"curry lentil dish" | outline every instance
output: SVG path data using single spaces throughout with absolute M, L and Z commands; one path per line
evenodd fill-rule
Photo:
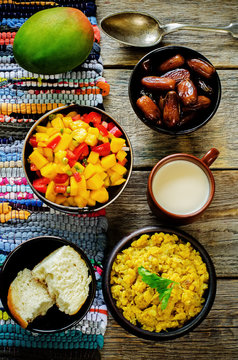
M 116 301 L 116 306 L 121 309 L 125 318 L 133 324 L 139 326 L 145 330 L 159 332 L 173 328 L 179 328 L 183 326 L 185 322 L 197 315 L 202 309 L 204 301 L 203 295 L 208 286 L 209 275 L 206 266 L 201 257 L 198 251 L 195 250 L 189 242 L 183 243 L 175 234 L 156 233 L 152 235 L 143 234 L 140 238 L 131 243 L 131 246 L 118 254 L 113 264 L 111 274 L 111 292 L 113 297 Z M 166 309 L 162 310 L 160 304 L 158 291 L 148 286 L 142 279 L 138 272 L 139 266 L 143 266 L 147 270 L 163 278 L 167 278 L 176 282 L 171 293 Z

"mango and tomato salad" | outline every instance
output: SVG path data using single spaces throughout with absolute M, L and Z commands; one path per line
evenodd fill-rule
M 95 206 L 96 202 L 103 203 L 107 202 L 109 198 L 108 187 L 119 185 L 126 181 L 125 176 L 127 169 L 125 166 L 127 162 L 126 141 L 122 136 L 120 129 L 112 122 L 108 122 L 102 119 L 102 114 L 95 112 L 81 115 L 74 111 L 64 115 L 60 113 L 49 115 L 49 120 L 46 126 L 36 126 L 36 133 L 29 140 L 33 150 L 29 157 L 30 169 L 35 172 L 36 177 L 33 181 L 33 187 L 39 192 L 44 194 L 46 199 L 57 204 L 76 207 Z

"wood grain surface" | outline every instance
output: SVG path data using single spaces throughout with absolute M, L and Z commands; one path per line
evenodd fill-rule
M 227 360 L 238 360 L 238 199 L 238 124 L 237 120 L 238 100 L 238 40 L 233 39 L 230 35 L 183 30 L 166 35 L 159 46 L 171 45 L 175 44 L 189 47 L 200 52 L 215 65 L 221 80 L 222 90 L 221 103 L 214 117 L 203 127 L 191 134 L 180 136 L 170 136 L 158 133 L 145 126 L 136 116 L 131 106 L 128 95 L 128 84 L 133 68 L 140 59 L 153 48 L 142 49 L 122 45 L 108 37 L 103 32 L 101 41 L 102 55 L 105 70 L 104 75 L 111 87 L 110 95 L 103 100 L 106 111 L 119 121 L 126 131 L 132 143 L 134 158 L 133 172 L 126 188 L 119 198 L 107 208 L 109 224 L 109 251 L 124 236 L 142 227 L 161 224 L 160 220 L 153 215 L 147 203 L 146 190 L 149 173 L 158 160 L 167 155 L 178 152 L 190 153 L 200 158 L 212 147 L 219 149 L 220 155 L 211 167 L 216 183 L 216 190 L 213 202 L 201 218 L 192 224 L 180 227 L 201 242 L 211 256 L 215 266 L 217 277 L 217 292 L 214 304 L 207 318 L 194 330 L 184 337 L 172 341 L 160 343 L 148 342 L 131 335 L 118 325 L 110 315 L 109 318 L 104 347 L 100 353 L 103 360 L 191 359 L 208 360 L 212 359 Z M 214 26 L 224 26 L 232 22 L 238 22 L 238 0 L 198 1 L 194 0 L 168 1 L 146 0 L 123 0 L 119 2 L 114 0 L 97 0 L 99 22 L 103 17 L 113 13 L 127 10 L 144 11 L 156 16 L 162 24 L 174 22 L 190 24 Z

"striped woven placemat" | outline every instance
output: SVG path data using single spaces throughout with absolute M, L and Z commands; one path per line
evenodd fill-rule
M 103 347 L 104 335 L 107 323 L 107 311 L 102 294 L 101 286 L 102 264 L 106 242 L 107 221 L 105 211 L 79 216 L 75 216 L 59 213 L 45 206 L 33 193 L 24 176 L 21 159 L 23 140 L 31 125 L 44 113 L 59 106 L 71 103 L 95 106 L 103 109 L 103 97 L 109 93 L 109 86 L 103 77 L 103 65 L 100 53 L 100 33 L 97 26 L 95 1 L 72 0 L 68 1 L 58 0 L 57 4 L 52 1 L 8 1 L 2 0 L 0 4 L 0 224 L 0 267 L 9 252 L 14 249 L 17 245 L 30 238 L 41 235 L 55 235 L 69 240 L 77 244 L 84 250 L 94 266 L 97 282 L 96 297 L 90 310 L 84 319 L 76 326 L 69 330 L 51 335 L 34 334 L 27 330 L 23 329 L 12 321 L 0 302 L 0 359 L 57 359 L 61 358 L 74 359 L 99 359 L 101 354 L 97 351 Z M 21 25 L 32 15 L 36 12 L 53 6 L 69 6 L 77 8 L 84 12 L 89 19 L 94 28 L 95 35 L 93 48 L 87 60 L 77 68 L 70 72 L 51 76 L 30 73 L 21 68 L 14 60 L 12 46 L 15 34 Z

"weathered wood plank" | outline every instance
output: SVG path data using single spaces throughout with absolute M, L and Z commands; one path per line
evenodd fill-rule
M 110 94 L 104 100 L 105 110 L 120 122 L 127 132 L 132 143 L 134 155 L 134 164 L 136 167 L 141 166 L 152 166 L 161 158 L 172 153 L 179 152 L 186 152 L 194 155 L 200 158 L 207 151 L 212 147 L 218 148 L 220 152 L 220 157 L 213 163 L 212 168 L 237 168 L 238 160 L 238 129 L 236 116 L 237 112 L 238 96 L 237 86 L 238 82 L 238 71 L 228 70 L 224 70 L 218 71 L 221 79 L 222 89 L 222 97 L 220 105 L 216 114 L 205 126 L 194 132 L 186 135 L 174 136 L 158 133 L 144 125 L 136 116 L 130 104 L 128 94 L 128 84 L 131 70 L 119 69 L 107 69 L 104 74 L 111 87 Z
M 105 338 L 105 342 L 103 350 L 101 351 L 102 359 L 113 360 L 118 360 L 125 359 L 132 360 L 136 356 L 136 360 L 149 359 L 156 360 L 162 357 L 164 359 L 191 359 L 191 351 L 192 353 L 192 359 L 212 359 L 226 360 L 237 359 L 237 355 L 238 345 L 237 341 L 238 335 L 238 324 L 237 317 L 238 305 L 236 300 L 238 289 L 238 280 L 229 280 L 219 279 L 217 285 L 217 292 L 215 301 L 211 310 L 206 319 L 193 331 L 181 338 L 172 341 L 161 343 L 148 342 L 131 335 L 118 325 L 110 315 L 109 322 Z
M 238 186 L 237 177 L 238 179 L 238 171 L 214 171 L 214 175 L 216 184 L 216 193 L 212 203 L 201 218 L 192 224 L 187 225 L 180 227 L 201 242 L 207 250 L 213 260 L 216 270 L 218 276 L 224 276 L 233 277 L 238 276 L 238 244 L 237 240 L 238 236 L 238 228 L 237 224 L 238 210 L 237 200 Z M 107 208 L 107 215 L 109 223 L 109 228 L 110 246 L 112 246 L 122 237 L 137 229 L 147 226 L 154 226 L 160 224 L 160 220 L 153 215 L 147 203 L 146 194 L 147 180 L 149 175 L 149 171 L 134 171 L 126 188 L 117 200 Z
M 104 17 L 113 13 L 127 10 L 142 11 L 147 12 L 154 16 L 158 17 L 162 24 L 167 24 L 173 22 L 198 25 L 219 26 L 225 26 L 232 21 L 237 22 L 237 0 L 199 1 L 194 2 L 187 0 L 178 1 L 172 0 L 168 2 L 153 0 L 148 1 L 140 0 L 122 0 L 118 3 L 113 0 L 108 0 L 104 2 L 98 0 L 98 22 Z M 234 39 L 229 35 L 217 33 L 209 32 L 187 31 L 183 30 L 166 35 L 159 46 L 172 45 L 181 45 L 193 48 L 209 58 L 214 65 L 220 67 L 238 67 L 238 55 L 237 51 L 238 45 L 238 41 Z M 144 49 L 128 47 L 120 44 L 102 33 L 101 46 L 102 44 L 102 54 L 105 66 L 125 65 L 130 66 L 134 65 L 138 60 L 154 48 L 148 48 Z

